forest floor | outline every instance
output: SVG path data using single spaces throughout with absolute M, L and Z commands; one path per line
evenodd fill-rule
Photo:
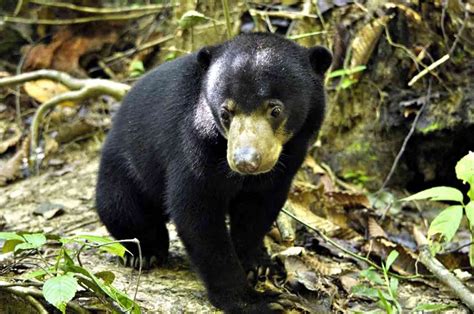
M 68 236 L 83 234 L 103 236 L 108 236 L 107 231 L 100 221 L 94 207 L 94 202 L 96 178 L 99 162 L 99 153 L 97 145 L 89 145 L 85 151 L 78 147 L 58 157 L 58 163 L 66 162 L 58 169 L 50 169 L 40 175 L 0 188 L 0 206 L 6 229 L 11 230 L 19 230 L 38 231 Z M 168 263 L 162 268 L 142 272 L 137 297 L 138 302 L 146 312 L 154 313 L 159 312 L 168 313 L 177 311 L 190 312 L 216 311 L 207 300 L 205 290 L 195 274 L 191 269 L 183 247 L 173 227 L 170 223 L 170 254 Z M 111 271 L 116 275 L 114 286 L 132 296 L 137 282 L 137 271 L 124 267 L 118 263 L 117 258 L 107 254 L 95 251 L 85 251 L 82 258 L 84 266 L 95 273 L 106 270 Z M 41 206 L 51 205 L 63 208 L 63 213 L 52 218 L 48 219 L 33 213 Z
M 27 231 L 36 231 L 67 236 L 82 234 L 106 236 L 108 232 L 99 220 L 94 208 L 95 183 L 99 160 L 100 141 L 91 140 L 85 145 L 72 144 L 56 156 L 48 163 L 56 166 L 50 166 L 39 175 L 0 188 L 0 213 L 4 230 Z M 170 223 L 170 259 L 164 267 L 143 272 L 140 279 L 137 300 L 145 313 L 216 312 L 215 308 L 208 302 L 204 288 L 191 268 L 183 247 L 173 227 Z M 431 285 L 426 282 L 414 282 L 402 281 L 398 290 L 399 300 L 405 309 L 410 310 L 420 303 L 453 303 L 456 307 L 448 312 L 455 313 L 469 313 L 448 291 L 438 284 Z M 336 309 L 341 312 L 374 308 L 374 302 L 350 296 L 340 275 L 322 276 L 316 280 L 320 286 L 327 286 L 331 281 L 333 289 L 324 292 L 312 291 L 323 298 L 318 302 L 324 312 L 330 312 Z M 112 271 L 116 277 L 113 285 L 132 296 L 137 282 L 137 271 L 119 265 L 114 256 L 90 250 L 84 252 L 82 259 L 84 266 L 95 273 L 104 270 Z M 42 206 L 64 209 L 49 219 L 34 213 Z M 329 258 L 328 261 L 334 265 L 341 263 L 341 259 Z M 361 270 L 359 265 L 351 265 L 352 272 L 356 273 Z

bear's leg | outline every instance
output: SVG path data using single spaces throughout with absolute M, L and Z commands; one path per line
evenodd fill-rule
M 248 192 L 244 192 L 238 195 L 236 199 L 232 202 L 230 211 L 231 223 L 231 234 L 234 245 L 245 271 L 256 271 L 261 265 L 263 269 L 274 266 L 271 262 L 269 257 L 263 245 L 263 238 L 270 228 L 287 199 L 290 183 L 284 184 L 280 182 L 278 186 L 264 193 Z
M 173 176 L 168 179 L 167 200 L 171 218 L 175 223 L 179 236 L 184 244 L 192 263 L 206 286 L 210 301 L 215 306 L 222 309 L 227 313 L 270 313 L 271 305 L 279 302 L 278 295 L 267 293 L 258 293 L 248 285 L 245 273 L 241 265 L 232 243 L 225 221 L 226 202 L 224 193 L 219 193 L 207 188 L 205 183 L 196 181 L 192 175 L 172 170 Z
M 113 237 L 119 240 L 136 238 L 140 241 L 140 245 L 142 252 L 142 266 L 147 269 L 155 264 L 158 265 L 163 263 L 167 259 L 169 244 L 169 237 L 166 222 L 167 218 L 164 214 L 162 209 L 163 205 L 158 202 L 153 202 L 149 200 L 125 174 L 125 171 L 116 171 L 120 168 L 113 161 L 109 162 L 103 160 L 101 166 L 97 187 L 96 203 L 99 216 Z M 138 246 L 134 243 L 122 243 L 133 255 L 127 255 L 126 261 L 126 265 L 138 268 L 139 264 Z

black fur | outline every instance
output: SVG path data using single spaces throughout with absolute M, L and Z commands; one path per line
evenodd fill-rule
M 209 47 L 160 66 L 138 81 L 126 97 L 116 117 L 103 149 L 97 188 L 97 208 L 101 219 L 115 238 L 139 238 L 145 255 L 165 258 L 169 247 L 168 233 L 165 224 L 169 217 L 175 224 L 192 262 L 205 284 L 212 303 L 228 312 L 269 312 L 268 304 L 276 297 L 258 294 L 248 284 L 244 270 L 256 265 L 263 238 L 286 200 L 292 179 L 303 161 L 308 148 L 320 128 L 324 114 L 323 72 L 330 66 L 330 55 L 325 48 L 307 49 L 281 37 L 269 34 L 246 34 L 214 47 Z M 220 106 L 226 98 L 231 98 L 249 113 L 265 99 L 280 99 L 284 104 L 288 119 L 287 130 L 293 134 L 291 140 L 285 144 L 278 163 L 270 173 L 253 176 L 241 176 L 231 171 L 226 161 L 226 143 L 218 116 Z M 225 223 L 226 215 L 230 216 L 230 232 Z M 136 253 L 133 246 L 128 247 Z

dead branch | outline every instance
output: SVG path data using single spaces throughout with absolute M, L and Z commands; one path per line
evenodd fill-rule
M 472 310 L 474 310 L 474 296 L 472 292 L 453 274 L 447 269 L 435 258 L 431 254 L 428 246 L 426 245 L 421 247 L 419 257 L 420 261 L 425 265 L 430 272 L 434 274 L 436 278 L 450 288 L 453 293 L 466 305 Z
M 450 56 L 450 54 L 448 53 L 438 60 L 434 62 L 412 78 L 408 84 L 408 86 L 412 86 L 416 82 L 422 77 L 426 75 L 429 71 L 430 72 L 448 60 Z
M 428 240 L 422 232 L 417 227 L 413 227 L 413 232 L 414 238 L 419 248 L 419 260 L 436 278 L 444 284 L 466 305 L 472 310 L 474 310 L 474 295 L 461 281 L 431 254 Z
M 43 298 L 43 294 L 38 288 L 38 283 L 12 283 L 4 281 L 0 281 L 0 290 L 8 294 L 13 294 L 19 297 L 24 300 L 37 310 L 38 313 L 48 313 L 47 309 L 36 299 Z M 87 313 L 89 312 L 80 306 L 80 305 L 73 301 L 69 301 L 67 306 L 77 313 Z
M 307 12 L 302 11 L 298 12 L 284 11 L 267 11 L 252 9 L 249 10 L 250 15 L 254 16 L 258 15 L 264 17 L 278 17 L 292 19 L 302 19 L 306 17 L 311 18 L 317 19 L 319 17 L 316 15 L 307 13 Z
M 145 12 L 140 12 L 125 14 L 116 14 L 92 16 L 86 17 L 82 17 L 70 19 L 32 19 L 20 17 L 8 16 L 3 16 L 3 22 L 0 18 L 0 22 L 9 23 L 33 24 L 50 25 L 62 25 L 81 24 L 99 21 L 113 21 L 126 20 L 137 19 L 146 16 L 156 14 L 154 11 L 150 12 L 144 11 Z
M 135 7 L 130 7 L 108 8 L 101 8 L 84 6 L 76 5 L 71 3 L 61 2 L 55 2 L 40 0 L 31 0 L 28 2 L 46 6 L 67 9 L 80 12 L 99 14 L 108 14 L 130 12 L 136 12 L 149 11 L 153 12 L 160 11 L 165 8 L 173 6 L 169 4 L 168 5 L 156 4 L 150 5 L 146 5 Z
M 118 59 L 125 58 L 123 57 L 128 57 L 134 54 L 153 47 L 164 43 L 175 38 L 175 35 L 168 35 L 148 42 L 138 47 L 134 48 L 132 48 L 123 52 L 119 52 L 110 57 L 104 59 L 104 62 L 109 63 Z
M 58 104 L 67 101 L 81 100 L 87 98 L 102 95 L 109 95 L 118 100 L 122 99 L 131 87 L 129 85 L 104 79 L 80 79 L 74 78 L 66 73 L 53 70 L 37 70 L 39 71 L 30 72 L 10 77 L 0 78 L 0 87 L 22 84 L 29 81 L 40 79 L 50 79 L 61 83 L 72 90 L 56 96 L 43 103 L 37 110 L 34 116 L 31 126 L 31 133 L 30 162 L 33 155 L 33 161 L 35 162 L 38 145 L 39 131 L 40 124 L 47 112 Z

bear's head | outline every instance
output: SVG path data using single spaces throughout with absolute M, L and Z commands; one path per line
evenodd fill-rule
M 308 49 L 280 36 L 267 33 L 257 33 L 241 35 L 219 46 L 201 48 L 197 55 L 197 61 L 205 73 L 202 88 L 205 101 L 209 107 L 218 130 L 227 140 L 227 161 L 232 170 L 241 174 L 260 174 L 270 171 L 277 162 L 284 145 L 303 128 L 311 112 L 318 111 L 317 116 L 322 117 L 324 110 L 323 76 L 333 60 L 331 54 L 326 48 L 318 46 Z

